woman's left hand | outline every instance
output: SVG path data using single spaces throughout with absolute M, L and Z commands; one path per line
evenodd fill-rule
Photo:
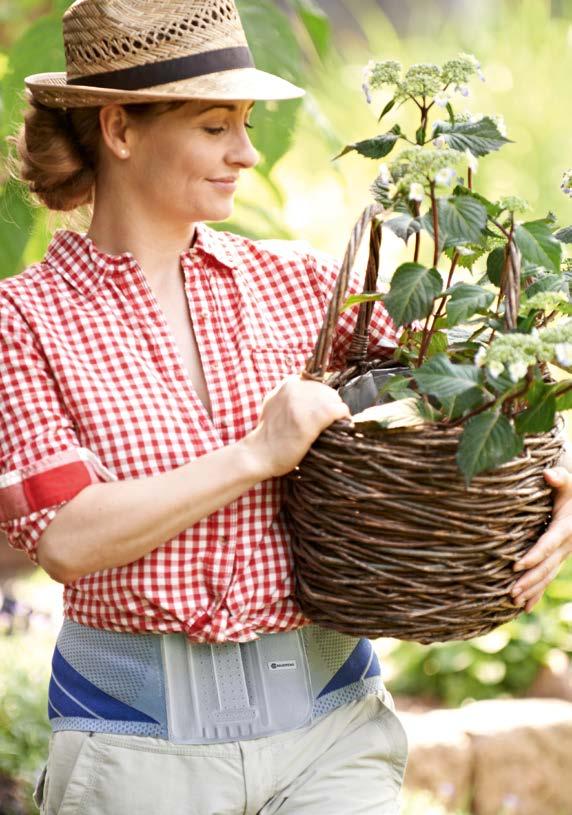
M 533 547 L 513 566 L 516 572 L 527 569 L 526 573 L 517 581 L 511 591 L 515 604 L 524 608 L 525 612 L 530 612 L 534 606 L 541 598 L 545 588 L 554 578 L 563 562 L 572 552 L 572 473 L 561 466 L 544 471 L 545 481 L 556 490 L 552 520 L 548 528 Z

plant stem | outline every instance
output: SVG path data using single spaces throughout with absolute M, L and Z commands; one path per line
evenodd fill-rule
M 435 193 L 435 183 L 431 181 L 430 188 L 430 192 L 432 204 L 432 216 L 433 220 L 434 242 L 433 267 L 437 268 L 439 256 L 439 227 L 438 220 L 437 203 Z
M 451 423 L 446 424 L 450 427 L 457 426 L 465 422 L 469 419 L 496 405 L 502 407 L 507 400 L 516 400 L 527 392 L 533 380 L 532 367 L 527 370 L 525 385 L 516 391 L 513 388 L 477 408 L 465 416 L 460 417 Z
M 443 295 L 440 300 L 437 310 L 434 315 L 429 315 L 424 325 L 423 334 L 419 356 L 418 365 L 421 365 L 436 329 L 436 325 L 438 320 L 442 315 L 445 306 L 447 295 Z M 452 279 L 460 256 L 458 252 L 454 253 L 445 289 L 448 290 L 452 282 Z M 432 319 L 431 327 L 428 331 L 429 322 Z
M 414 258 L 413 260 L 416 264 L 418 261 L 420 251 L 421 239 L 421 230 L 418 230 L 415 234 L 415 243 Z M 414 214 L 415 218 L 418 218 L 420 214 L 420 202 L 414 202 Z

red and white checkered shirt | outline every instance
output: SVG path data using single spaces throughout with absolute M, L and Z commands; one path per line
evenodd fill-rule
M 295 242 L 258 242 L 198 225 L 195 244 L 181 256 L 186 294 L 212 406 L 212 420 L 196 394 L 166 319 L 135 258 L 129 253 L 113 257 L 102 252 L 85 236 L 65 229 L 56 232 L 43 261 L 0 283 L 0 525 L 12 546 L 25 550 L 36 563 L 36 542 L 62 506 L 90 483 L 155 476 L 238 440 L 256 426 L 263 396 L 289 374 L 301 370 L 312 352 L 338 272 L 335 261 Z M 64 587 L 64 616 L 88 626 L 129 632 L 183 632 L 193 641 L 249 641 L 258 633 L 292 629 L 307 622 L 293 599 L 288 533 L 279 514 L 282 498 L 280 479 L 271 479 L 258 484 L 229 505 L 203 519 L 133 563 L 89 574 Z M 381 303 L 376 303 L 371 323 L 370 353 L 396 345 L 395 329 Z M 356 307 L 341 314 L 330 368 L 342 366 L 358 311 Z M 361 291 L 356 273 L 347 294 Z

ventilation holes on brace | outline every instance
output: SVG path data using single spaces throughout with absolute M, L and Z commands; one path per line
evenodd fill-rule
M 189 21 L 186 19 L 178 23 L 178 25 L 179 33 L 183 32 L 187 32 L 189 29 Z
M 211 13 L 211 17 L 213 21 L 218 22 L 219 18 L 219 15 L 217 10 L 216 9 L 212 9 Z

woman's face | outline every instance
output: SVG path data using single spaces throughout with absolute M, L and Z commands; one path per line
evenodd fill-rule
M 124 178 L 133 193 L 138 196 L 159 215 L 184 223 L 200 221 L 220 221 L 229 217 L 233 207 L 233 200 L 241 170 L 253 167 L 258 162 L 258 155 L 252 146 L 247 131 L 253 101 L 197 101 L 189 101 L 175 110 L 143 120 L 132 118 L 124 134 L 130 155 L 123 165 Z

